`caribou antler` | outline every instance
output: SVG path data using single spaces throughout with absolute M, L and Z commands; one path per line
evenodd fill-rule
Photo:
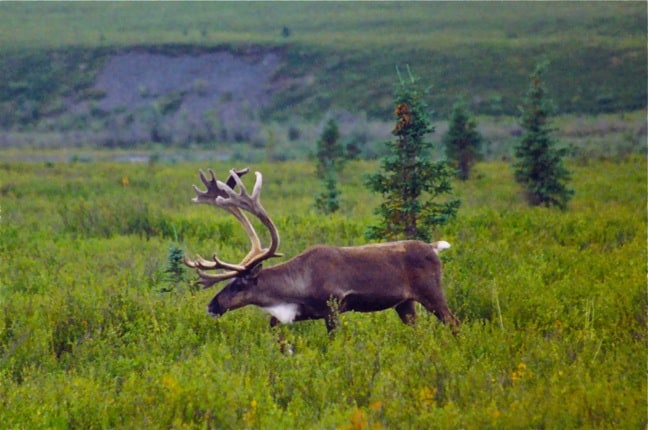
M 217 180 L 213 171 L 209 169 L 210 178 L 205 177 L 204 172 L 200 171 L 200 177 L 206 188 L 206 192 L 193 185 L 197 197 L 191 200 L 196 203 L 208 204 L 225 209 L 233 215 L 243 226 L 251 242 L 251 249 L 239 264 L 233 264 L 222 261 L 214 254 L 211 261 L 198 256 L 193 261 L 185 258 L 185 264 L 190 267 L 195 268 L 201 279 L 199 282 L 206 288 L 213 286 L 217 282 L 234 277 L 253 268 L 264 260 L 281 255 L 277 251 L 279 244 L 279 236 L 276 227 L 260 203 L 260 196 L 262 184 L 262 176 L 260 172 L 255 172 L 256 180 L 251 196 L 240 178 L 250 170 L 246 168 L 240 171 L 230 170 L 230 175 L 226 183 Z M 247 212 L 257 217 L 269 231 L 271 243 L 268 248 L 263 248 L 260 240 L 252 224 L 243 211 Z M 225 272 L 214 274 L 204 272 L 204 270 L 219 270 L 224 268 Z M 238 186 L 240 193 L 234 190 Z

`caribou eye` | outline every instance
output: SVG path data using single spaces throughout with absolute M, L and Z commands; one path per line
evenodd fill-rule
M 248 275 L 238 278 L 232 283 L 230 288 L 235 292 L 242 291 L 255 286 L 257 282 L 257 278 Z
M 242 282 L 238 280 L 233 283 L 232 282 L 231 288 L 233 292 L 237 292 L 241 291 L 245 288 L 245 284 Z

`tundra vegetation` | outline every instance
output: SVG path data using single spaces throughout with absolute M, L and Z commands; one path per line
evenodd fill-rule
M 143 3 L 8 3 L 0 3 L 0 268 L 0 428 L 327 428 L 358 429 L 399 428 L 646 428 L 646 299 L 646 6 L 644 2 L 557 3 L 508 3 L 485 14 L 468 3 L 216 3 L 166 3 L 151 9 Z M 270 328 L 267 314 L 250 306 L 212 320 L 204 311 L 213 292 L 197 290 L 194 273 L 182 265 L 183 257 L 218 251 L 222 260 L 238 261 L 249 247 L 248 239 L 233 217 L 191 204 L 197 169 L 211 167 L 219 173 L 246 166 L 264 173 L 263 203 L 282 233 L 281 251 L 287 260 L 315 244 L 354 246 L 368 243 L 365 233 L 382 196 L 367 192 L 363 179 L 377 171 L 391 127 L 393 65 L 409 63 L 432 89 L 425 101 L 434 111 L 431 160 L 444 158 L 440 139 L 448 128 L 445 119 L 458 95 L 465 95 L 483 138 L 483 159 L 471 166 L 469 181 L 448 178 L 462 207 L 450 222 L 429 231 L 432 240 L 447 240 L 453 247 L 443 252 L 445 298 L 463 325 L 457 335 L 422 310 L 415 326 L 403 325 L 395 312 L 341 313 L 336 337 L 330 338 L 319 320 Z M 137 90 L 139 99 L 155 99 L 145 110 L 113 119 L 98 107 L 105 96 L 93 84 L 109 58 L 134 51 L 170 57 L 213 52 L 280 60 L 275 83 L 282 87 L 260 112 L 243 105 L 229 124 L 211 121 L 208 127 L 173 128 L 167 120 L 185 97 L 207 94 L 211 82 L 193 81 L 186 91 L 153 96 L 146 84 Z M 569 148 L 564 158 L 574 193 L 566 211 L 526 204 L 524 189 L 516 183 L 510 159 L 523 131 L 515 117 L 532 66 L 543 55 L 555 66 L 545 76 L 559 108 L 552 135 Z M 319 184 L 311 162 L 304 161 L 322 132 L 325 117 L 337 120 L 341 143 L 358 155 L 336 179 L 338 210 L 323 217 L 313 205 L 313 192 Z M 149 125 L 148 138 L 136 147 L 118 148 L 124 123 Z M 88 139 L 107 130 L 115 133 L 99 143 Z M 70 106 L 86 102 L 89 111 L 79 116 Z M 237 101 L 234 93 L 222 93 L 223 104 Z M 169 144 L 169 137 L 182 136 L 182 144 Z M 146 160 L 138 165 L 114 160 Z
M 458 181 L 454 186 L 463 203 L 456 220 L 444 226 L 438 237 L 454 244 L 444 255 L 444 286 L 449 305 L 463 323 L 458 336 L 423 311 L 414 327 L 403 325 L 395 312 L 341 314 L 337 337 L 330 339 L 319 320 L 269 328 L 267 315 L 255 308 L 245 308 L 212 320 L 204 309 L 213 293 L 191 290 L 192 273 L 183 273 L 172 245 L 191 255 L 219 250 L 220 257 L 234 261 L 246 252 L 249 241 L 231 215 L 205 213 L 205 208 L 190 204 L 196 171 L 207 166 L 193 163 L 141 165 L 118 163 L 1 163 L 0 168 L 1 219 L 0 226 L 0 422 L 8 428 L 277 428 L 639 428 L 645 426 L 646 259 L 645 158 L 632 156 L 621 162 L 596 161 L 570 165 L 575 193 L 567 212 L 527 205 L 505 162 L 476 163 L 471 181 Z M 364 233 L 379 199 L 362 188 L 363 175 L 376 169 L 376 162 L 352 161 L 339 181 L 343 196 L 339 212 L 322 217 L 313 209 L 311 190 L 318 185 L 309 162 L 250 165 L 265 174 L 264 205 L 282 233 L 282 250 L 290 258 L 313 244 L 356 245 L 366 243 Z M 284 356 L 276 343 L 281 336 L 294 347 L 294 356 Z M 231 164 L 212 162 L 216 171 L 227 171 Z

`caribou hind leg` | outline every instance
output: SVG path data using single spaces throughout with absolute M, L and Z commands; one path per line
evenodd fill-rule
M 445 299 L 443 298 L 440 300 L 422 300 L 421 303 L 427 310 L 435 315 L 439 320 L 445 324 L 450 325 L 452 331 L 456 336 L 460 323 L 459 319 L 452 313 L 446 303 Z
M 395 307 L 395 309 L 403 323 L 410 325 L 415 324 L 416 318 L 415 301 L 411 300 L 406 301 L 401 303 Z
M 426 308 L 426 310 L 432 313 L 443 323 L 451 326 L 453 333 L 456 333 L 460 324 L 459 319 L 452 313 L 447 304 L 444 293 L 441 288 L 441 280 L 439 276 L 433 286 L 425 288 L 424 291 L 417 300 Z

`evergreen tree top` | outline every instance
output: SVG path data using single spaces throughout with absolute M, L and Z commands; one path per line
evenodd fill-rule
M 397 121 L 391 133 L 398 137 L 403 137 L 407 136 L 414 139 L 422 138 L 426 134 L 434 132 L 434 128 L 429 119 L 429 108 L 427 104 L 424 100 L 417 79 L 411 77 L 410 81 L 401 81 L 396 89 L 395 100 L 396 107 L 393 113 L 397 116 Z

